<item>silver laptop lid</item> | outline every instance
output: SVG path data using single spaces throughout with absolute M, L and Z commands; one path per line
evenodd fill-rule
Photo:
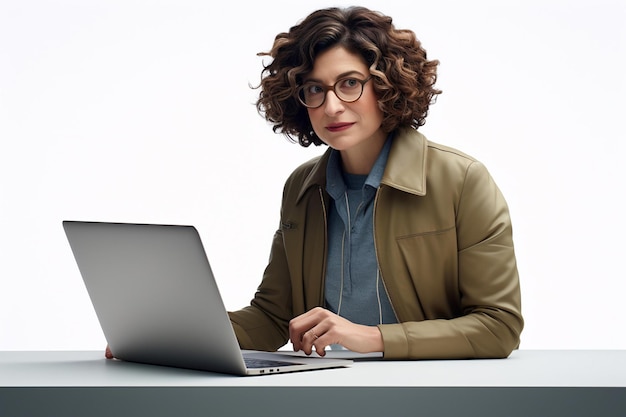
M 73 253 L 107 341 L 114 355 L 122 360 L 220 372 L 245 374 L 245 367 L 241 352 L 216 284 L 197 230 L 192 226 L 159 225 L 64 221 L 63 225 Z

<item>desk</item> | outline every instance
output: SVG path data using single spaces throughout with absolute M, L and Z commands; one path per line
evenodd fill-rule
M 447 361 L 359 361 L 349 368 L 253 377 L 241 377 L 188 370 L 105 360 L 101 351 L 0 352 L 0 417 L 72 416 L 186 416 L 327 416 L 496 416 L 500 417 L 531 416 L 626 416 L 626 351 L 607 350 L 583 351 L 520 350 L 513 353 L 508 359 Z

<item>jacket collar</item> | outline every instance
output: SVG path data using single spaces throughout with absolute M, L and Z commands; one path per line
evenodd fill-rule
M 422 196 L 426 194 L 426 175 L 428 144 L 426 137 L 416 130 L 409 127 L 405 127 L 398 130 L 391 148 L 388 162 L 381 183 L 396 189 L 412 194 Z
M 405 192 L 421 196 L 426 195 L 426 163 L 428 144 L 426 137 L 416 130 L 408 126 L 398 129 L 394 137 L 386 167 L 380 183 Z M 314 186 L 326 186 L 326 169 L 331 150 L 329 148 L 316 162 L 304 181 L 299 193 L 297 201 L 299 202 L 308 189 Z

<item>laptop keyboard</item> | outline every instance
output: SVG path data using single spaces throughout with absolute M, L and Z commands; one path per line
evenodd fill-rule
M 244 357 L 244 360 L 247 368 L 261 368 L 276 367 L 294 365 L 294 362 L 287 362 L 275 360 L 265 359 L 260 359 Z

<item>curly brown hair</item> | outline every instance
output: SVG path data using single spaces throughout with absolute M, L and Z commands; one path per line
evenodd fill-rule
M 258 112 L 273 125 L 274 132 L 282 133 L 294 141 L 294 136 L 302 146 L 324 144 L 313 132 L 306 108 L 297 99 L 296 90 L 302 81 L 304 75 L 312 71 L 316 57 L 322 52 L 332 47 L 339 45 L 363 57 L 370 69 L 379 105 L 385 115 L 381 127 L 386 132 L 390 132 L 401 126 L 411 126 L 417 129 L 424 124 L 430 105 L 442 91 L 434 88 L 438 60 L 427 60 L 427 55 L 413 31 L 395 28 L 390 17 L 363 7 L 338 8 L 334 7 L 315 11 L 288 31 L 277 35 L 271 50 L 257 55 L 272 57 L 271 63 L 264 64 L 261 74 L 260 93 L 256 105 Z

